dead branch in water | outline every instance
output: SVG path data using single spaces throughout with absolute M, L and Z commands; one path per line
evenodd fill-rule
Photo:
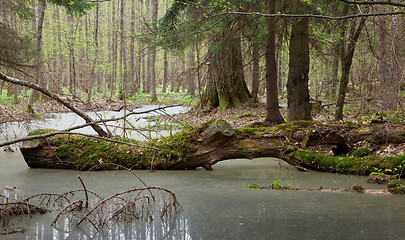
M 88 190 L 82 178 L 78 176 L 83 188 L 80 190 L 75 190 L 63 193 L 41 193 L 30 196 L 21 201 L 12 201 L 6 196 L 0 194 L 0 198 L 6 199 L 0 202 L 0 221 L 3 222 L 3 227 L 8 226 L 13 216 L 22 216 L 48 212 L 46 207 L 53 206 L 60 210 L 51 225 L 56 227 L 60 224 L 66 226 L 67 221 L 69 227 L 74 227 L 86 222 L 90 224 L 98 231 L 105 226 L 109 227 L 112 222 L 117 223 L 128 223 L 137 220 L 149 221 L 154 219 L 156 213 L 163 219 L 177 212 L 181 207 L 175 194 L 168 189 L 156 186 L 149 186 L 136 174 L 131 169 L 115 164 L 101 164 L 97 166 L 108 165 L 112 165 L 118 168 L 125 169 L 134 175 L 144 186 L 142 187 L 136 187 L 116 193 L 104 199 L 96 193 Z M 95 198 L 90 198 L 88 194 L 92 194 Z

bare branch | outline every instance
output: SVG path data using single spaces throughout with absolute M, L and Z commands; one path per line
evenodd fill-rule
M 61 98 L 56 94 L 55 94 L 44 88 L 36 84 L 28 82 L 18 79 L 10 77 L 1 72 L 0 73 L 0 79 L 7 82 L 18 85 L 27 87 L 38 91 L 54 99 L 59 102 L 70 110 L 75 113 L 86 121 L 86 123 L 91 123 L 90 125 L 100 136 L 104 136 L 105 137 L 109 135 L 101 128 L 101 127 L 94 123 L 94 120 L 89 117 L 88 115 L 81 111 L 77 109 L 72 105 L 68 102 Z
M 370 13 L 366 13 L 354 14 L 343 16 L 333 16 L 325 15 L 303 14 L 284 14 L 280 13 L 276 14 L 268 14 L 256 12 L 227 12 L 219 13 L 211 17 L 230 14 L 239 15 L 255 16 L 268 17 L 294 18 L 300 17 L 301 18 L 316 18 L 332 20 L 343 20 L 356 18 L 367 17 L 383 16 L 392 15 L 401 15 L 405 14 L 405 11 L 396 11 L 392 12 L 386 12 Z
M 338 0 L 340 1 L 348 4 L 363 5 L 387 5 L 399 7 L 405 7 L 405 3 L 396 2 L 390 1 L 356 1 L 342 0 Z
M 89 201 L 87 189 L 81 177 L 80 176 L 79 174 L 78 177 L 83 187 L 83 188 L 85 195 L 86 201 L 85 208 L 87 209 L 89 205 Z

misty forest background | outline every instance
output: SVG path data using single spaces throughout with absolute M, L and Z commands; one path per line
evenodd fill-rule
M 40 0 L 2 0 L 0 9 L 3 40 L 1 71 L 10 76 L 39 84 L 64 97 L 77 97 L 89 103 L 95 98 L 118 99 L 135 99 L 146 92 L 152 101 L 157 101 L 161 93 L 180 92 L 194 97 L 198 103 L 209 88 L 207 80 L 212 72 L 209 68 L 222 67 L 220 63 L 213 61 L 212 56 L 220 52 L 222 47 L 216 39 L 226 36 L 226 29 L 237 29 L 230 34 L 240 40 L 243 76 L 249 90 L 249 102 L 254 104 L 258 98 L 263 102 L 263 97 L 266 92 L 266 49 L 269 33 L 266 24 L 267 18 L 254 13 L 266 11 L 267 5 L 264 1 L 242 0 L 224 1 L 220 0 L 196 2 L 192 1 L 144 0 L 122 0 L 104 1 L 88 4 L 84 9 L 74 10 L 76 1 L 59 1 L 68 3 L 64 6 Z M 405 85 L 405 23 L 403 14 L 389 14 L 380 16 L 350 18 L 343 20 L 334 20 L 316 17 L 309 18 L 309 48 L 310 62 L 308 75 L 310 96 L 313 106 L 318 103 L 332 111 L 335 106 L 342 74 L 342 45 L 349 44 L 345 36 L 360 28 L 361 20 L 365 19 L 356 46 L 350 71 L 346 102 L 353 103 L 357 115 L 370 114 L 379 111 L 401 109 Z M 324 16 L 345 16 L 353 14 L 400 11 L 400 7 L 385 5 L 351 5 L 347 9 L 342 1 L 303 1 L 307 6 L 303 12 L 290 1 L 278 0 L 276 8 L 278 13 L 308 14 Z M 276 30 L 275 39 L 278 93 L 280 100 L 286 102 L 288 77 L 290 69 L 289 60 L 291 25 L 295 18 L 289 17 L 275 18 Z M 7 102 L 33 106 L 37 98 L 27 88 L 3 82 L 0 87 L 2 105 Z M 22 50 L 12 56 L 7 56 L 7 51 L 14 48 Z M 168 12 L 177 14 L 176 21 L 172 20 Z M 235 12 L 224 20 L 224 12 Z M 18 34 L 6 33 L 7 28 Z M 179 8 L 179 2 L 185 6 Z

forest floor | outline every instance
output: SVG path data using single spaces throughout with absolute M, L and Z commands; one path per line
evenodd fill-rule
M 225 119 L 234 127 L 239 127 L 258 122 L 264 121 L 266 116 L 266 111 L 265 96 L 259 96 L 259 103 L 242 105 L 241 107 L 228 109 L 226 112 L 221 112 L 216 108 L 208 112 L 199 109 L 195 107 L 197 99 L 184 94 L 174 93 L 175 94 L 158 94 L 159 101 L 155 103 L 151 103 L 149 97 L 141 95 L 125 101 L 117 99 L 110 100 L 105 97 L 94 98 L 90 105 L 83 101 L 76 99 L 65 99 L 72 105 L 81 110 L 86 112 L 107 110 L 114 111 L 119 111 L 125 104 L 129 110 L 152 104 L 169 106 L 171 105 L 182 104 L 191 108 L 187 113 L 179 114 L 169 118 L 166 117 L 168 121 L 176 121 L 185 122 L 189 125 L 196 126 L 211 119 Z M 36 118 L 46 118 L 50 116 L 50 113 L 62 113 L 71 111 L 51 98 L 44 98 L 35 102 L 33 108 L 36 113 L 35 115 L 28 113 L 26 103 L 27 101 L 17 104 L 10 102 L 0 102 L 0 123 L 32 120 Z M 372 102 L 368 103 L 354 102 L 348 102 L 344 121 L 350 121 L 358 123 L 366 123 L 372 121 L 405 122 L 405 111 L 404 107 L 390 111 L 386 111 L 378 103 Z M 313 101 L 312 106 L 313 120 L 323 122 L 333 120 L 333 113 L 334 106 L 326 101 L 322 102 L 318 101 Z M 288 115 L 286 107 L 280 107 L 281 114 L 286 120 Z M 286 99 L 281 99 L 280 105 L 287 106 Z

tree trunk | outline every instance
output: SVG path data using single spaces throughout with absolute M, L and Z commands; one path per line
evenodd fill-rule
M 191 46 L 190 49 L 188 57 L 188 65 L 189 71 L 188 69 L 187 89 L 187 93 L 192 96 L 195 96 L 195 62 L 194 57 L 195 59 L 194 52 L 194 46 Z
M 69 38 L 69 42 L 68 44 L 69 48 L 70 62 L 69 60 L 70 65 L 69 69 L 70 73 L 69 85 L 69 89 L 74 95 L 76 92 L 76 83 L 77 81 L 76 76 L 76 72 L 75 61 L 76 63 L 75 57 L 76 59 L 75 52 L 75 48 L 74 29 L 74 20 L 72 16 L 68 14 L 68 18 L 70 26 Z
M 125 20 L 125 10 L 124 12 L 125 6 L 125 1 L 121 0 L 120 5 L 120 58 L 120 82 L 119 87 L 120 85 L 119 94 L 119 98 L 122 99 L 126 98 L 129 87 L 128 84 L 130 84 L 133 82 L 128 82 L 128 71 L 127 62 L 126 41 Z
M 98 80 L 99 76 L 96 72 L 97 63 L 100 49 L 99 51 L 99 4 L 97 4 L 96 7 L 95 25 L 94 30 L 94 47 L 95 47 L 93 63 L 91 68 L 90 81 L 90 87 L 88 90 L 88 99 L 89 103 L 91 102 L 92 92 L 96 82 L 100 82 Z M 100 89 L 101 89 L 101 86 L 96 86 Z
M 288 121 L 305 120 L 312 120 L 308 85 L 309 61 L 310 63 L 309 54 L 309 18 L 294 19 L 293 22 L 291 33 L 289 55 L 289 72 L 287 85 L 288 111 Z
M 168 78 L 168 56 L 166 48 L 164 51 L 163 62 L 164 66 L 163 73 L 163 83 L 162 92 L 165 93 L 167 88 Z
M 59 60 L 58 73 L 57 75 L 59 80 L 61 84 L 61 86 L 67 85 L 64 72 L 65 70 L 65 63 L 63 53 L 60 44 L 58 44 L 58 51 L 59 49 L 58 58 Z M 60 16 L 60 11 L 59 6 L 56 6 L 55 12 L 56 11 L 57 31 L 58 31 L 57 35 L 57 39 L 58 43 L 62 43 L 61 23 Z
M 152 53 L 151 54 L 151 83 L 150 87 L 151 99 L 152 102 L 156 102 L 158 99 L 157 100 L 156 90 L 157 86 L 156 73 L 156 47 L 152 47 L 154 48 L 151 48 Z M 154 0 L 153 2 L 152 17 L 152 21 L 153 23 L 157 22 L 158 12 L 158 6 L 159 2 L 158 0 Z
M 110 98 L 116 93 L 117 79 L 117 70 L 118 50 L 118 45 L 117 32 L 115 27 L 113 28 L 112 29 L 112 71 L 109 88 L 111 92 L 111 94 Z M 115 4 L 111 4 L 112 6 L 112 24 L 116 24 L 116 11 Z
M 252 38 L 252 63 L 252 88 L 252 102 L 254 103 L 258 102 L 258 94 L 260 77 L 259 64 L 259 47 L 257 41 L 256 43 L 256 39 Z
M 36 62 L 37 66 L 35 70 L 35 80 L 41 85 L 43 85 L 44 81 L 43 77 L 41 76 L 42 74 L 42 39 L 43 25 L 45 14 L 46 5 L 46 1 L 44 0 L 39 0 L 38 5 L 38 14 L 37 27 L 35 36 L 36 42 Z M 33 90 L 30 95 L 29 102 L 27 108 L 29 113 L 34 113 L 33 106 L 36 94 L 38 93 L 34 90 Z
M 265 122 L 274 123 L 281 123 L 285 122 L 279 110 L 278 90 L 277 81 L 277 76 L 276 49 L 275 41 L 276 37 L 276 18 L 267 18 L 266 21 L 269 34 L 267 41 L 266 56 L 266 85 L 267 93 L 266 97 L 267 101 L 266 114 L 266 118 Z M 276 1 L 274 0 L 269 1 L 269 6 L 270 14 L 274 14 L 276 11 Z
M 139 90 L 137 89 L 138 85 L 136 81 L 136 72 L 137 72 L 135 68 L 135 35 L 134 37 L 135 31 L 135 4 L 135 0 L 131 0 L 131 28 L 130 32 L 132 33 L 130 37 L 130 60 L 129 73 L 128 80 L 131 84 L 131 86 L 130 93 L 133 95 Z
M 251 95 L 250 94 L 245 81 L 243 64 L 241 50 L 241 41 L 237 33 L 231 31 L 226 29 L 224 34 L 221 34 L 221 39 L 216 40 L 216 44 L 220 44 L 222 48 L 219 52 L 211 54 L 210 61 L 207 77 L 205 93 L 202 97 L 203 102 L 200 104 L 209 110 L 218 106 L 220 111 L 222 112 L 231 107 L 239 107 L 243 102 L 247 102 Z
M 335 120 L 343 120 L 343 109 L 347 90 L 347 86 L 349 81 L 350 71 L 353 60 L 356 45 L 359 38 L 362 30 L 365 24 L 366 18 L 361 18 L 359 23 L 357 27 L 356 20 L 352 20 L 347 38 L 345 38 L 346 34 L 345 29 L 341 30 L 341 38 L 342 40 L 340 53 L 341 65 L 341 76 L 338 95 L 335 112 Z

